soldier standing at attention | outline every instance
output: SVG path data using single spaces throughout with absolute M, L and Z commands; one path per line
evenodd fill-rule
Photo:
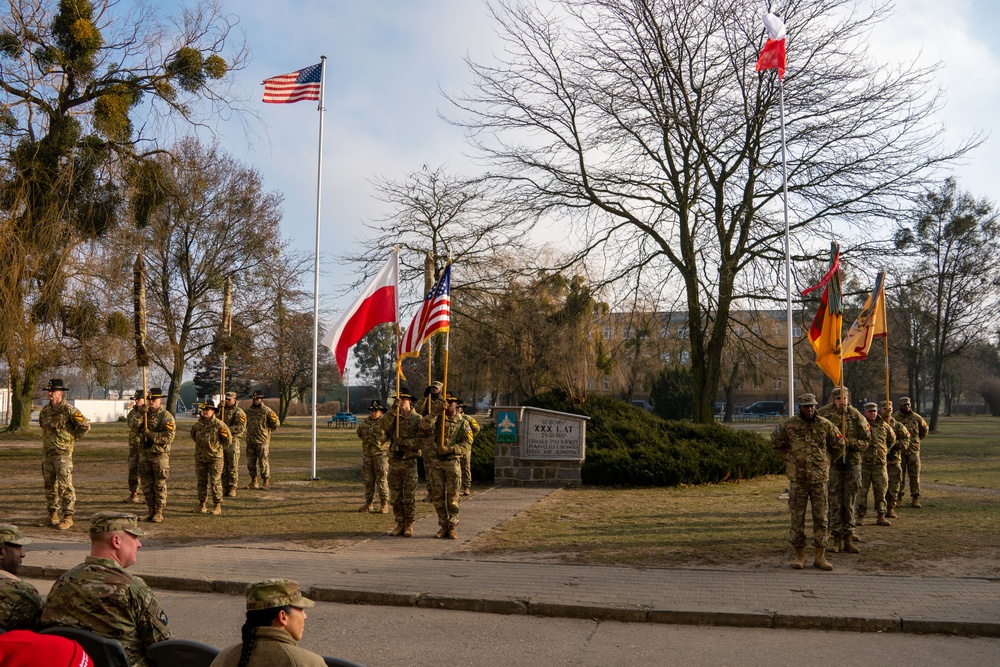
M 43 477 L 50 525 L 66 531 L 73 525 L 76 498 L 72 478 L 73 463 L 72 456 L 75 441 L 90 430 L 90 423 L 79 410 L 64 401 L 64 396 L 67 389 L 61 379 L 52 379 L 47 386 L 49 401 L 40 411 L 39 424 L 43 433 Z M 60 505 L 62 512 L 61 521 L 59 515 Z
M 900 415 L 898 419 L 906 428 L 910 435 L 909 446 L 902 453 L 902 474 L 897 499 L 897 506 L 901 505 L 907 476 L 910 484 L 911 506 L 915 508 L 920 508 L 920 448 L 921 440 L 927 436 L 929 431 L 929 426 L 922 416 L 912 410 L 910 397 L 902 397 L 900 401 Z
M 22 535 L 16 526 L 9 524 L 0 524 L 0 631 L 20 630 L 33 630 L 37 624 L 42 610 L 42 600 L 36 588 L 31 584 L 20 579 L 17 575 L 24 557 L 24 546 L 31 543 L 31 539 Z
M 251 480 L 246 489 L 269 489 L 270 470 L 269 465 L 269 444 L 271 433 L 279 427 L 279 421 L 277 415 L 263 403 L 263 392 L 255 391 L 252 396 L 252 403 L 246 412 L 246 449 L 248 470 Z M 258 469 L 262 484 L 258 487 Z
M 126 421 L 129 430 L 128 473 L 128 479 L 129 495 L 122 501 L 126 503 L 141 503 L 139 496 L 139 465 L 141 442 L 142 438 L 141 427 L 135 428 L 137 421 L 141 423 L 144 412 L 139 409 L 146 403 L 141 390 L 137 390 L 133 396 L 134 404 L 127 414 Z
M 471 447 L 473 437 L 471 429 L 466 420 L 458 411 L 458 398 L 448 394 L 445 407 L 440 405 L 438 414 L 430 415 L 423 418 L 423 425 L 433 428 L 434 443 L 431 447 L 438 461 L 431 469 L 431 485 L 432 501 L 437 512 L 440 529 L 434 537 L 439 538 L 457 539 L 456 527 L 459 521 L 459 490 L 462 479 L 460 460 L 465 450 Z
M 167 479 L 169 475 L 169 454 L 176 427 L 174 417 L 162 404 L 163 395 L 160 388 L 152 388 L 147 396 L 148 404 L 139 407 L 140 412 L 144 418 L 137 419 L 135 424 L 130 423 L 130 429 L 139 433 L 141 437 L 140 448 L 139 476 L 148 512 L 145 520 L 151 522 L 162 522 L 167 493 Z
M 231 444 L 232 438 L 228 427 L 220 420 L 215 417 L 215 405 L 209 398 L 201 407 L 201 416 L 192 427 L 191 436 L 195 443 L 195 459 L 199 505 L 193 512 L 198 513 L 208 513 L 207 500 L 208 488 L 210 485 L 214 504 L 211 514 L 220 516 L 223 495 L 222 480 L 224 449 Z
M 805 562 L 805 515 L 807 503 L 812 507 L 814 559 L 814 566 L 825 571 L 834 569 L 824 557 L 827 539 L 828 503 L 827 483 L 830 469 L 830 461 L 841 455 L 843 450 L 843 440 L 836 425 L 816 414 L 817 401 L 813 394 L 802 394 L 798 400 L 798 415 L 791 417 L 776 428 L 771 437 L 773 449 L 784 458 L 789 482 L 789 507 L 791 520 L 790 541 L 795 551 L 794 569 L 803 569 Z
M 247 415 L 237 404 L 237 396 L 235 392 L 227 392 L 224 405 L 221 411 L 220 419 L 228 427 L 231 437 L 231 444 L 224 449 L 222 480 L 223 494 L 228 497 L 235 497 L 238 484 L 238 466 L 240 455 L 241 445 L 247 429 Z
M 418 437 L 421 453 L 420 461 L 423 465 L 423 471 L 426 484 L 426 493 L 421 502 L 432 502 L 431 481 L 431 470 L 437 462 L 432 432 L 431 428 L 422 426 L 419 428 Z M 442 395 L 443 383 L 439 381 L 435 381 L 425 388 L 423 396 L 414 406 L 414 410 L 422 417 L 435 414 L 444 404 Z
M 416 459 L 421 455 L 420 445 L 417 439 L 420 416 L 412 408 L 413 397 L 404 389 L 400 392 L 389 412 L 382 416 L 380 423 L 383 431 L 390 438 L 388 480 L 390 500 L 397 526 L 388 534 L 396 536 L 412 537 L 416 503 L 417 471 Z
M 467 496 L 471 495 L 471 486 L 472 482 L 471 475 L 471 456 L 472 448 L 471 446 L 463 453 L 461 461 L 462 481 L 462 496 Z M 460 400 L 458 406 L 460 414 L 464 416 L 472 432 L 473 441 L 482 429 L 475 419 L 465 413 L 466 405 Z
M 895 444 L 887 451 L 887 469 L 888 483 L 886 493 L 886 518 L 898 518 L 893 508 L 896 504 L 896 497 L 901 482 L 902 470 L 900 462 L 901 452 L 908 447 L 910 436 L 906 427 L 893 417 L 893 406 L 891 401 L 882 401 L 881 406 L 881 415 L 884 420 L 888 421 L 893 430 L 895 437 Z
M 856 517 L 855 512 L 861 480 L 861 468 L 862 454 L 869 446 L 870 430 L 866 418 L 849 403 L 850 393 L 845 387 L 843 398 L 839 386 L 832 391 L 832 403 L 824 406 L 817 411 L 819 415 L 829 420 L 840 429 L 842 418 L 846 417 L 846 427 L 843 433 L 846 449 L 831 464 L 829 480 L 829 526 L 834 538 L 832 552 L 860 553 L 855 532 Z
M 391 442 L 379 423 L 384 413 L 384 407 L 376 400 L 371 402 L 368 415 L 357 428 L 357 435 L 361 439 L 363 452 L 362 473 L 365 489 L 365 504 L 358 509 L 362 512 L 371 512 L 374 499 L 377 491 L 380 503 L 379 513 L 388 513 L 389 502 L 388 475 L 388 449 Z
M 126 569 L 135 563 L 144 532 L 137 527 L 137 518 L 133 513 L 99 512 L 92 517 L 90 531 L 91 551 L 83 563 L 67 571 L 54 582 L 42 610 L 41 627 L 63 626 L 83 629 L 120 642 L 125 649 L 130 667 L 151 667 L 145 652 L 150 645 L 171 638 L 167 617 L 147 584 L 140 578 L 127 574 Z
M 867 510 L 868 489 L 871 488 L 877 516 L 876 525 L 889 527 L 891 524 L 886 517 L 885 495 L 888 484 L 888 477 L 886 465 L 888 450 L 896 445 L 896 436 L 891 424 L 880 415 L 878 405 L 871 401 L 864 406 L 865 410 L 864 414 L 871 432 L 870 446 L 863 452 L 862 479 L 856 513 L 856 524 L 861 527 Z

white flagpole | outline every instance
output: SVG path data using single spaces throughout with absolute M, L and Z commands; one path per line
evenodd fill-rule
M 779 92 L 782 160 L 784 216 L 785 236 L 785 270 L 787 317 L 788 379 L 788 416 L 795 415 L 794 398 L 794 344 L 791 282 L 792 280 L 790 258 L 790 231 L 788 211 L 787 168 L 787 159 L 785 135 L 785 117 L 783 91 L 783 83 L 779 72 Z
M 318 147 L 316 214 L 315 248 L 314 261 L 314 305 L 313 309 L 314 323 L 314 341 L 312 375 L 312 419 L 311 452 L 312 465 L 311 480 L 317 480 L 317 402 L 318 380 L 318 356 L 319 334 L 318 310 L 319 306 L 318 294 L 319 286 L 319 257 L 322 181 L 323 135 L 323 124 L 325 108 L 325 71 L 326 55 L 321 57 L 321 88 L 318 109 L 320 113 Z

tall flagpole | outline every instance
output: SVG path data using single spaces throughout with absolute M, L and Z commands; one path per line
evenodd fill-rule
M 787 171 L 787 159 L 785 137 L 785 117 L 782 79 L 779 75 L 780 118 L 782 161 L 785 247 L 785 274 L 786 286 L 788 373 L 787 377 L 788 387 L 788 402 L 787 407 L 789 417 L 795 413 L 794 402 L 794 343 L 791 280 L 790 249 L 790 230 L 788 210 Z
M 319 302 L 318 298 L 319 282 L 319 257 L 322 181 L 323 135 L 323 124 L 325 108 L 325 68 L 326 58 L 324 54 L 321 58 L 321 88 L 318 109 L 320 113 L 319 127 L 316 211 L 315 250 L 314 259 L 314 302 L 313 306 L 314 326 L 314 341 L 312 375 L 312 419 L 311 452 L 312 467 L 311 480 L 317 480 L 317 408 L 319 327 L 318 316 Z

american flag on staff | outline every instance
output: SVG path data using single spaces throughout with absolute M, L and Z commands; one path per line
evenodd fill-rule
M 320 100 L 321 88 L 322 62 L 291 73 L 279 75 L 265 80 L 263 84 L 265 88 L 262 102 L 269 103 L 293 103 L 305 100 Z
M 397 365 L 404 358 L 410 356 L 419 356 L 419 351 L 423 343 L 436 333 L 450 331 L 450 272 L 451 264 L 448 264 L 437 282 L 427 295 L 399 343 L 398 358 Z

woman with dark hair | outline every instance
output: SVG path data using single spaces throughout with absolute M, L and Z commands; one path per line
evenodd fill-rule
M 242 642 L 223 650 L 212 663 L 210 667 L 327 667 L 321 656 L 296 646 L 302 637 L 306 618 L 305 609 L 316 606 L 314 602 L 302 596 L 300 587 L 296 581 L 280 579 L 269 579 L 248 585 L 246 592 L 246 620 L 242 628 Z

